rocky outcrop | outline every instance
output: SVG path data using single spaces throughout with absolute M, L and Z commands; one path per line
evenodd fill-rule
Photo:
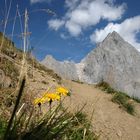
M 140 98 L 140 54 L 134 47 L 124 40 L 123 39 L 118 33 L 114 32 L 112 32 L 105 38 L 103 42 L 102 42 L 92 51 L 78 64 L 76 64 L 66 61 L 68 62 L 59 62 L 49 56 L 49 60 L 47 56 L 43 61 L 42 63 L 48 67 L 52 69 L 57 73 L 63 77 L 65 76 L 66 78 L 70 79 L 79 80 L 83 82 L 90 83 L 90 84 L 97 83 L 104 81 L 108 83 L 114 88 L 121 91 L 125 92 L 129 95 L 131 96 L 135 96 Z

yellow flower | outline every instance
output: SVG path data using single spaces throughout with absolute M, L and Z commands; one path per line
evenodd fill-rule
M 50 101 L 59 100 L 60 100 L 60 96 L 54 93 L 49 93 L 45 95 L 45 97 L 48 101 L 52 100 Z
M 40 103 L 42 104 L 46 102 L 47 100 L 47 98 L 45 97 L 41 97 L 43 98 L 36 98 L 33 103 L 35 104 L 33 105 L 36 105 Z
M 41 98 L 36 98 L 33 102 L 34 105 L 36 105 L 40 103 L 41 103 Z
M 68 90 L 62 87 L 58 87 L 56 90 L 56 92 L 60 95 L 62 95 L 67 96 L 69 92 Z
M 42 97 L 41 99 L 41 103 L 45 103 L 47 100 L 47 98 L 46 97 Z
M 43 94 L 42 97 L 42 98 L 46 98 L 48 93 L 49 92 L 47 92 Z

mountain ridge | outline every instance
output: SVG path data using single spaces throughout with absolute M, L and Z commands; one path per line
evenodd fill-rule
M 125 92 L 130 96 L 135 96 L 140 98 L 140 92 L 139 94 L 140 86 L 140 53 L 130 44 L 123 39 L 118 33 L 114 31 L 113 33 L 108 34 L 106 38 L 94 49 L 90 52 L 88 53 L 86 57 L 82 59 L 80 63 L 66 62 L 68 63 L 56 61 L 54 58 L 55 62 L 56 63 L 52 63 L 50 60 L 44 59 L 41 63 L 52 69 L 58 74 L 64 78 L 74 80 L 79 80 L 86 83 L 91 84 L 100 83 L 98 82 L 104 81 L 110 84 L 114 89 L 119 90 Z M 64 73 L 66 73 L 65 77 Z

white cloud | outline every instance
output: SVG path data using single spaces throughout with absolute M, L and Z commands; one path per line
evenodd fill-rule
M 63 40 L 64 38 L 64 40 L 70 38 L 68 36 L 63 33 L 61 33 L 60 36 Z
M 80 34 L 82 30 L 81 26 L 80 26 L 76 24 L 71 22 L 67 22 L 65 25 L 65 26 L 68 30 L 72 36 L 78 36 L 79 34 L 79 32 Z
M 65 0 L 66 7 L 67 7 L 72 10 L 73 9 L 74 9 L 79 1 L 80 0 Z
M 70 0 L 72 1 L 66 0 L 66 4 L 69 9 L 67 13 L 66 13 L 64 18 L 62 19 L 65 23 L 65 28 L 69 31 L 72 36 L 77 36 L 82 33 L 83 30 L 91 26 L 93 26 L 97 24 L 103 19 L 108 21 L 112 21 L 119 20 L 122 16 L 125 10 L 125 4 L 120 5 L 116 5 L 114 4 L 114 0 L 85 0 Z
M 45 2 L 51 2 L 51 0 L 30 0 L 31 5 L 32 4 Z
M 115 31 L 119 33 L 124 39 L 130 43 L 139 50 L 140 50 L 140 44 L 137 39 L 136 37 L 137 33 L 140 33 L 140 15 L 138 16 L 134 16 L 136 17 L 129 18 L 125 20 L 121 23 L 120 24 L 116 23 L 117 24 L 111 23 L 110 23 L 103 29 L 99 30 L 97 29 L 90 37 L 91 41 L 94 42 L 100 42 L 106 37 L 108 33 Z
M 57 31 L 60 27 L 64 25 L 65 22 L 63 20 L 53 19 L 54 20 L 49 20 L 48 22 L 49 28 L 51 28 Z

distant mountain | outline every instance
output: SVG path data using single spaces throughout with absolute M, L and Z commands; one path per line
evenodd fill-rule
M 78 75 L 76 71 L 77 71 L 77 68 L 74 62 L 67 61 L 61 62 L 58 61 L 54 59 L 51 55 L 47 55 L 46 58 L 42 61 L 42 65 L 43 64 L 49 68 L 53 69 L 53 71 L 54 69 L 56 73 L 58 73 L 61 77 L 72 80 L 76 80 L 78 79 Z
M 79 80 L 83 82 L 90 83 L 90 84 L 97 83 L 104 81 L 110 84 L 114 89 L 119 90 L 125 92 L 129 95 L 131 96 L 135 96 L 140 98 L 140 53 L 130 44 L 124 40 L 123 39 L 117 32 L 113 32 L 109 34 L 108 35 L 93 51 L 91 51 L 80 63 L 76 64 L 75 63 L 66 61 L 67 62 L 61 62 L 57 61 L 53 58 L 50 56 L 45 58 L 42 62 L 43 64 L 52 69 L 57 73 L 63 77 L 70 79 Z

